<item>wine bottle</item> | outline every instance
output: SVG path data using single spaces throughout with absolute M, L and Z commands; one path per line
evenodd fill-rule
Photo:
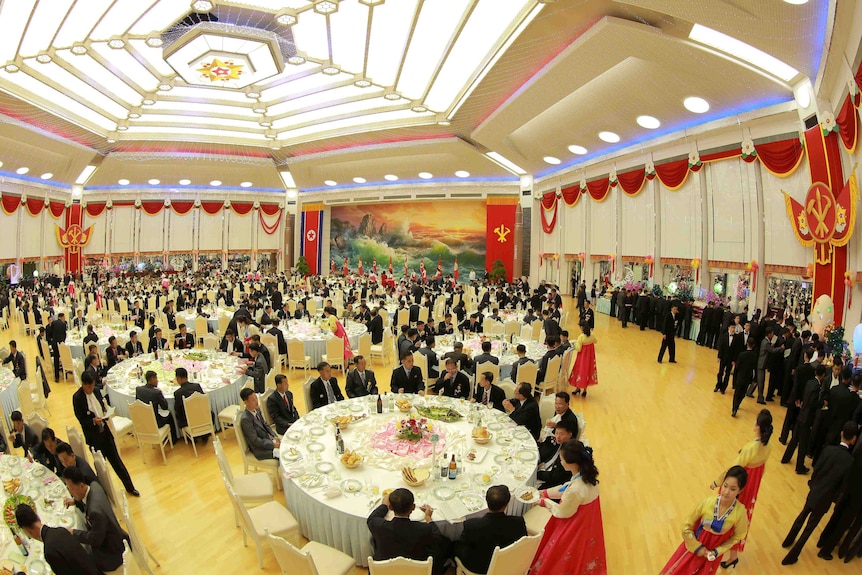
M 378 414 L 382 414 L 383 412 L 383 403 L 380 394 L 378 394 L 377 402 L 376 406 L 376 410 Z
M 455 459 L 455 454 L 453 453 L 451 457 L 451 460 L 449 464 L 448 473 L 448 479 L 452 480 L 456 479 L 457 475 L 457 465 Z
M 440 476 L 445 479 L 448 475 L 448 459 L 446 454 L 444 453 L 442 458 L 440 461 Z
M 29 551 L 28 546 L 25 539 L 21 536 L 17 529 L 14 533 L 14 538 L 15 542 L 18 547 L 19 551 L 25 556 L 29 556 Z
M 340 425 L 336 425 L 336 450 L 338 455 L 342 455 L 345 451 L 345 447 L 343 438 L 341 432 Z

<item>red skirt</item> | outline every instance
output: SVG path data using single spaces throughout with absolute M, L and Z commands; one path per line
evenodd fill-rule
M 600 502 L 599 498 L 587 504 L 580 506 L 575 515 L 566 519 L 551 517 L 545 528 L 544 533 L 530 571 L 530 575 L 607 575 L 607 567 Z
M 745 467 L 748 474 L 748 479 L 745 488 L 739 493 L 738 502 L 745 506 L 750 529 L 751 522 L 755 503 L 763 476 L 765 465 L 754 468 Z M 744 551 L 746 539 L 742 539 L 739 543 L 733 546 L 731 550 Z
M 683 541 L 661 571 L 659 575 L 714 575 L 719 567 L 721 556 L 710 562 L 706 556 L 700 557 L 688 551 Z M 720 545 L 733 535 L 733 529 L 721 535 L 712 533 L 704 529 L 698 537 L 698 541 L 706 548 L 713 549 Z
M 582 346 L 581 350 L 577 354 L 574 366 L 571 374 L 569 380 L 570 385 L 579 389 L 584 389 L 598 383 L 597 372 L 597 365 L 595 351 L 595 344 L 590 343 Z

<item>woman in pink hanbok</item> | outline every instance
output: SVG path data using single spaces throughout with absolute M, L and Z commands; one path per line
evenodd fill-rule
M 352 351 L 348 336 L 346 331 L 342 324 L 337 317 L 335 308 L 331 307 L 324 307 L 323 311 L 324 315 L 324 320 L 330 332 L 343 340 L 344 350 L 344 356 L 345 362 L 348 362 L 354 355 Z
M 577 339 L 575 343 L 575 350 L 577 354 L 572 371 L 569 378 L 569 384 L 576 388 L 573 395 L 578 395 L 583 394 L 583 398 L 587 396 L 587 387 L 597 385 L 598 381 L 597 374 L 597 365 L 595 349 L 596 338 L 591 335 L 590 327 L 586 324 L 582 322 L 581 327 L 582 333 Z

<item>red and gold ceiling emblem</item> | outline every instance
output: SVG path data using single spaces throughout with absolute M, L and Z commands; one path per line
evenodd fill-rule
M 242 68 L 245 67 L 241 64 L 234 64 L 232 60 L 223 61 L 218 58 L 215 58 L 210 62 L 203 63 L 201 67 L 197 70 L 203 78 L 208 79 L 212 82 L 239 80 L 243 72 Z

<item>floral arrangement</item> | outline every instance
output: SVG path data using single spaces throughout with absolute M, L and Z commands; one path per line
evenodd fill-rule
M 738 301 L 743 301 L 747 300 L 750 292 L 748 279 L 748 274 L 743 274 L 741 273 L 738 278 L 736 286 L 735 294 Z
M 657 297 L 663 297 L 663 289 L 661 285 L 655 284 L 652 289 L 652 295 L 656 296 Z
M 723 299 L 717 294 L 712 290 L 706 290 L 705 297 L 706 304 L 713 303 L 716 305 L 720 305 L 723 303 Z
M 431 425 L 425 417 L 418 419 L 412 418 L 399 421 L 396 425 L 398 430 L 396 437 L 403 440 L 414 442 L 420 442 L 425 436 L 431 432 Z
M 642 282 L 638 281 L 639 282 L 626 281 L 624 288 L 629 291 L 634 291 L 640 293 L 643 288 Z
M 834 326 L 831 322 L 824 328 L 824 338 L 826 342 L 827 353 L 834 358 L 841 358 L 845 361 L 849 356 L 849 345 L 844 340 L 845 330 L 843 326 Z

